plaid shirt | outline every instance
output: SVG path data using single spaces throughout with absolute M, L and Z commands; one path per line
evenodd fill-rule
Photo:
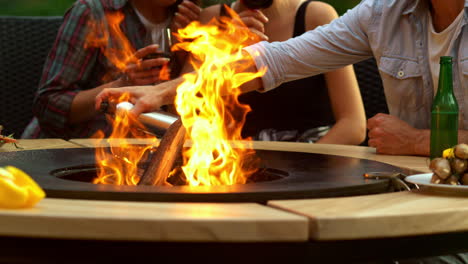
M 98 48 L 84 48 L 87 31 L 87 23 L 90 19 L 102 18 L 106 12 L 121 11 L 125 17 L 121 25 L 122 30 L 136 50 L 143 48 L 146 31 L 128 0 L 79 0 L 64 14 L 64 21 L 59 30 L 54 44 L 45 63 L 42 76 L 34 102 L 33 109 L 35 117 L 23 133 L 23 138 L 79 138 L 90 137 L 98 130 L 103 130 L 108 136 L 110 129 L 104 114 L 97 115 L 89 121 L 73 125 L 69 124 L 68 119 L 72 102 L 78 92 L 94 88 L 104 84 L 103 77 L 110 74 L 114 77 L 118 78 L 118 71 L 105 57 Z

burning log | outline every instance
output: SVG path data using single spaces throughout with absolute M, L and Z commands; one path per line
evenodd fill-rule
M 181 154 L 186 131 L 182 123 L 181 119 L 177 119 L 168 129 L 164 135 L 156 151 L 150 160 L 148 167 L 140 179 L 138 185 L 150 185 L 161 186 L 166 184 L 166 179 L 173 168 L 176 160 Z

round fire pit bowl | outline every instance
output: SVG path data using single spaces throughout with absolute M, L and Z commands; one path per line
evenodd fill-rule
M 44 190 L 49 198 L 89 199 L 96 200 L 142 201 L 175 202 L 250 202 L 265 203 L 269 200 L 276 200 L 333 197 L 383 193 L 389 190 L 389 180 L 367 180 L 363 178 L 363 173 L 376 171 L 395 172 L 405 172 L 401 168 L 375 161 L 353 158 L 329 155 L 283 151 L 256 150 L 257 155 L 261 160 L 261 167 L 274 172 L 279 172 L 279 176 L 265 181 L 223 186 L 124 186 L 97 184 L 91 183 L 96 170 L 95 165 L 95 148 L 81 148 L 79 149 L 53 149 L 22 151 L 3 153 L 0 157 L 0 166 L 12 165 L 21 169 L 33 177 Z M 78 172 L 79 178 L 72 176 L 63 177 L 65 171 L 83 168 L 83 172 Z

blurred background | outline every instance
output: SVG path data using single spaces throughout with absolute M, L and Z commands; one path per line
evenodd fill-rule
M 0 15 L 23 16 L 51 16 L 62 15 L 72 4 L 76 0 L 0 0 L 0 7 L 1 5 Z M 330 3 L 337 10 L 340 15 L 344 14 L 347 10 L 358 4 L 361 0 L 321 0 L 324 2 Z M 203 5 L 205 6 L 221 2 L 230 2 L 230 0 L 203 0 Z M 287 0 L 278 0 L 282 2 Z

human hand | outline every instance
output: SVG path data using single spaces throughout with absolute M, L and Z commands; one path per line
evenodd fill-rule
M 369 131 L 369 146 L 376 148 L 377 153 L 383 154 L 400 155 L 427 155 L 429 143 L 426 133 L 422 130 L 417 129 L 411 126 L 407 123 L 394 116 L 380 113 L 368 120 L 367 124 Z
M 259 10 L 247 9 L 242 11 L 238 14 L 243 23 L 254 33 L 260 38 L 260 41 L 264 40 L 267 41 L 269 37 L 265 35 L 265 25 L 268 21 L 268 18 Z
M 172 32 L 176 32 L 180 29 L 185 28 L 188 24 L 192 22 L 192 21 L 199 20 L 201 9 L 197 4 L 192 1 L 187 0 L 183 0 L 181 4 L 179 4 L 177 8 L 177 12 L 174 15 L 174 17 L 171 24 L 171 28 Z
M 169 58 L 163 57 L 158 57 L 147 59 L 144 58 L 149 55 L 161 53 L 159 50 L 159 45 L 153 44 L 138 50 L 134 55 L 138 62 L 134 63 L 128 64 L 125 70 L 125 75 L 121 78 L 123 78 L 121 86 L 140 85 L 148 85 L 156 83 L 160 81 L 160 71 L 163 65 L 167 64 L 169 62 Z
M 99 110 L 102 102 L 115 100 L 125 93 L 129 93 L 129 99 L 128 101 L 134 105 L 130 112 L 136 116 L 146 112 L 151 112 L 159 109 L 161 106 L 173 103 L 177 87 L 183 80 L 183 78 L 179 78 L 151 86 L 131 86 L 116 88 L 105 88 L 96 96 L 95 103 L 95 109 Z

